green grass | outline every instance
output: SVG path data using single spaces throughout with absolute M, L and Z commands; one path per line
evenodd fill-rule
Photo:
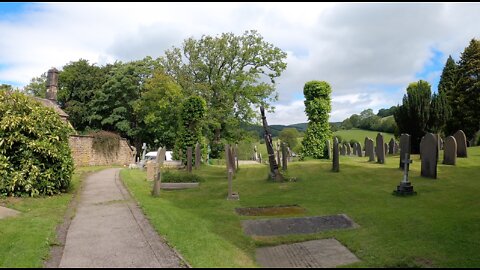
M 84 167 L 76 170 L 72 179 L 72 188 L 70 192 L 65 194 L 49 197 L 27 198 L 0 198 L 0 205 L 14 209 L 22 213 L 14 217 L 0 219 L 0 268 L 23 268 L 42 267 L 44 259 L 48 257 L 50 246 L 56 244 L 56 226 L 63 221 L 63 218 L 68 205 L 74 193 L 78 188 L 81 180 L 87 172 L 96 171 L 107 167 Z
M 289 174 L 301 178 L 300 182 L 274 183 L 266 181 L 268 166 L 241 167 L 234 181 L 234 190 L 239 192 L 241 201 L 227 201 L 227 180 L 224 166 L 203 166 L 198 173 L 206 179 L 198 189 L 163 191 L 158 199 L 150 196 L 151 182 L 145 181 L 145 173 L 137 170 L 122 170 L 121 175 L 123 180 L 157 230 L 176 248 L 193 267 L 255 267 L 255 247 L 323 238 L 334 237 L 351 250 L 362 261 L 349 266 L 356 267 L 480 267 L 480 202 L 478 195 L 480 191 L 480 147 L 469 148 L 469 158 L 457 159 L 457 166 L 438 165 L 438 180 L 420 177 L 420 162 L 418 156 L 413 155 L 414 162 L 410 172 L 412 184 L 419 195 L 411 197 L 393 197 L 392 192 L 402 179 L 402 171 L 398 169 L 398 156 L 386 158 L 386 164 L 367 163 L 366 158 L 340 156 L 340 173 L 331 173 L 331 161 L 319 160 L 291 163 L 289 167 Z M 316 234 L 275 237 L 249 237 L 243 234 L 240 223 L 244 219 L 266 218 L 262 217 L 244 217 L 236 215 L 233 208 L 298 204 L 306 209 L 304 216 L 330 215 L 344 213 L 353 219 L 360 227 L 355 229 L 330 231 Z
M 354 139 L 361 143 L 362 147 L 363 146 L 365 138 L 365 137 L 369 137 L 375 141 L 376 137 L 379 132 L 377 131 L 372 131 L 359 129 L 353 128 L 355 129 L 347 130 L 341 130 L 334 132 L 334 136 L 338 135 L 342 137 L 342 139 L 349 141 L 352 139 Z M 391 138 L 394 138 L 394 134 L 388 133 L 380 132 L 383 134 L 384 138 L 384 142 L 387 143 L 389 142 Z

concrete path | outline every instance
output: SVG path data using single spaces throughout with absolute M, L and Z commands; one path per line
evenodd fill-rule
M 108 169 L 96 173 L 88 177 L 83 184 L 75 215 L 68 230 L 63 254 L 59 267 L 184 267 L 185 263 L 176 252 L 166 245 L 151 226 L 139 208 L 129 195 L 119 178 L 119 169 Z

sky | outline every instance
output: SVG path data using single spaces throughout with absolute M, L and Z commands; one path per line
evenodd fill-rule
M 287 68 L 276 81 L 279 100 L 274 104 L 276 113 L 267 113 L 268 124 L 290 124 L 307 122 L 304 107 L 303 87 L 306 82 L 313 80 L 327 81 L 332 87 L 332 110 L 329 120 L 334 123 L 371 107 L 375 113 L 380 109 L 400 104 L 409 83 L 422 79 L 431 83 L 433 92 L 437 91 L 438 82 L 444 65 L 450 54 L 457 62 L 461 54 L 472 38 L 480 39 L 480 3 L 0 3 L 0 82 L 23 88 L 33 77 L 37 77 L 52 67 L 60 69 L 67 63 L 81 58 L 100 65 L 121 61 L 139 60 L 148 55 L 155 58 L 163 55 L 166 49 L 181 46 L 183 40 L 190 37 L 199 39 L 203 35 L 217 36 L 227 31 L 241 36 L 246 30 L 257 30 L 265 40 L 287 53 Z

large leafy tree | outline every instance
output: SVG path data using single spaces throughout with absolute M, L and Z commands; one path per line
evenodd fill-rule
M 173 148 L 179 127 L 179 117 L 181 106 L 178 105 L 182 103 L 183 96 L 181 87 L 171 78 L 163 72 L 159 70 L 154 73 L 152 78 L 148 79 L 145 84 L 145 90 L 134 105 L 134 111 L 137 116 L 141 128 L 138 135 L 149 145 L 165 146 L 169 149 Z
M 35 77 L 31 79 L 30 83 L 24 87 L 24 92 L 28 93 L 27 94 L 42 98 L 46 98 L 47 82 L 47 76 L 45 72 L 38 77 Z
M 90 116 L 92 112 L 91 102 L 95 94 L 100 91 L 107 78 L 106 74 L 109 68 L 107 67 L 102 68 L 88 62 L 88 60 L 81 59 L 75 62 L 71 62 L 63 67 L 63 70 L 59 72 L 58 84 L 59 84 L 58 96 L 58 101 L 66 113 L 69 114 L 69 120 L 75 129 L 82 132 L 88 128 L 100 128 L 97 126 L 92 126 Z
M 287 55 L 280 49 L 265 41 L 259 33 L 253 30 L 245 32 L 242 36 L 237 36 L 232 33 L 225 33 L 215 37 L 204 35 L 199 39 L 189 38 L 184 41 L 181 47 L 175 47 L 167 51 L 162 59 L 163 65 L 167 73 L 173 77 L 181 86 L 187 95 L 197 95 L 205 99 L 208 109 L 207 113 L 208 135 L 211 142 L 217 144 L 224 138 L 230 141 L 238 140 L 238 129 L 241 122 L 251 122 L 258 114 L 253 108 L 263 104 L 267 109 L 270 102 L 277 100 L 275 92 L 275 78 L 279 77 L 286 68 L 285 60 Z
M 331 97 L 330 99 L 331 90 L 330 85 L 324 81 L 309 81 L 304 85 L 305 107 L 305 111 L 309 120 L 308 125 L 302 144 L 302 155 L 317 158 L 324 158 L 327 156 L 326 141 L 332 137 L 328 120 L 331 109 Z
M 466 47 L 459 61 L 456 74 L 456 83 L 454 84 L 453 91 L 446 91 L 450 105 L 452 108 L 452 117 L 448 124 L 448 128 L 449 134 L 459 129 L 463 130 L 469 140 L 473 139 L 474 135 L 480 128 L 480 121 L 478 116 L 480 115 L 480 41 L 478 40 L 472 39 L 468 47 Z
M 296 128 L 285 128 L 279 133 L 279 137 L 281 141 L 287 143 L 290 148 L 293 149 L 296 147 L 297 143 L 297 138 L 300 137 L 300 134 Z

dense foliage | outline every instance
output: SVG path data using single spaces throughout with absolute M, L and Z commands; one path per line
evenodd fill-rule
M 330 99 L 331 90 L 330 85 L 324 81 L 309 81 L 304 86 L 303 92 L 305 97 L 305 111 L 309 121 L 302 143 L 302 156 L 307 156 L 317 158 L 323 158 L 327 157 L 326 141 L 330 139 L 332 135 L 330 130 L 330 126 L 328 121 L 331 108 L 331 97 Z
M 16 196 L 27 195 L 31 196 L 42 195 L 50 195 L 66 191 L 69 187 L 73 169 L 73 161 L 68 143 L 68 135 L 72 131 L 67 124 L 62 121 L 56 112 L 49 108 L 45 107 L 31 98 L 20 93 L 0 91 L 0 191 L 1 195 Z

